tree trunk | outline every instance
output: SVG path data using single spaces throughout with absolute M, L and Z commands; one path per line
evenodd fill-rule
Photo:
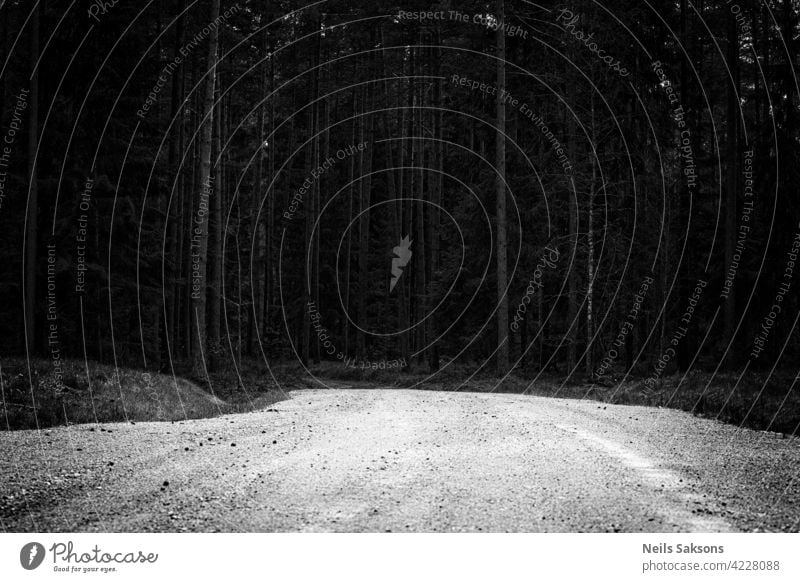
M 359 218 L 358 279 L 358 324 L 361 329 L 368 327 L 367 316 L 367 299 L 370 286 L 369 284 L 368 261 L 370 245 L 370 231 L 371 213 L 368 209 L 371 205 L 371 181 L 365 177 L 359 183 L 359 212 L 366 210 Z M 365 152 L 359 152 L 359 176 L 366 176 L 371 170 L 371 163 L 372 147 Z M 372 144 L 372 115 L 361 116 L 359 143 L 365 141 L 365 135 L 369 133 Z M 367 350 L 365 333 L 359 329 L 357 337 L 358 358 L 367 359 Z M 363 101 L 365 109 L 371 108 L 366 87 L 365 86 Z M 366 116 L 370 124 L 368 130 L 364 127 L 367 123 Z
M 345 248 L 344 269 L 344 303 L 346 314 L 350 314 L 351 290 L 351 276 L 352 238 L 352 228 L 348 228 Z M 348 201 L 348 209 L 347 216 L 348 224 L 353 220 L 354 198 L 355 160 L 356 156 L 352 155 L 349 160 Z M 357 91 L 351 88 L 352 110 L 353 118 L 351 121 L 351 143 L 356 143 L 356 120 L 358 119 L 357 98 Z M 350 355 L 350 319 L 346 316 L 342 318 L 342 334 L 344 338 L 344 354 Z M 359 178 L 363 179 L 363 175 Z
M 162 371 L 167 371 L 167 361 L 171 366 L 175 345 L 177 285 L 176 280 L 181 258 L 178 241 L 178 222 L 181 217 L 181 197 L 174 195 L 177 191 L 180 195 L 180 175 L 179 162 L 183 125 L 182 107 L 183 95 L 183 67 L 181 63 L 173 74 L 170 106 L 171 118 L 176 120 L 169 142 L 168 165 L 170 172 L 174 172 L 174 184 L 165 216 L 167 223 L 167 243 L 165 249 L 163 291 L 165 300 L 164 311 L 164 321 L 162 322 L 161 357 L 160 367 Z M 183 44 L 184 16 L 182 12 L 175 25 L 173 58 L 178 58 L 180 49 Z M 182 11 L 185 5 L 184 0 L 178 3 L 177 10 Z
M 409 277 L 404 271 L 395 288 L 397 295 L 399 329 L 403 330 L 399 336 L 400 350 L 401 355 L 407 362 L 409 357 L 411 337 L 407 330 L 410 326 L 410 291 L 407 284 Z M 410 78 L 405 83 L 405 107 L 401 109 L 400 124 L 400 137 L 408 137 L 412 130 L 410 126 L 413 119 L 413 97 L 412 84 L 415 73 L 415 51 L 412 46 L 409 51 L 408 64 L 408 74 Z M 399 141 L 400 162 L 398 194 L 400 199 L 409 197 L 406 192 L 407 182 L 405 168 L 412 156 L 413 141 L 409 139 L 404 139 Z M 397 200 L 396 205 L 396 229 L 399 233 L 398 244 L 401 238 L 407 236 L 411 238 L 409 204 L 403 200 Z
M 207 287 L 206 283 L 208 250 L 208 217 L 210 193 L 213 187 L 211 169 L 214 97 L 218 35 L 218 27 L 213 27 L 209 39 L 207 58 L 207 73 L 204 90 L 201 116 L 202 127 L 200 141 L 200 162 L 198 211 L 193 222 L 193 259 L 198 267 L 192 275 L 193 325 L 194 332 L 192 336 L 193 350 L 193 377 L 198 378 L 206 378 L 205 362 Z M 220 0 L 212 0 L 210 22 L 216 21 L 220 10 Z M 202 216 L 204 206 L 206 215 Z
M 427 236 L 425 228 L 428 205 L 422 202 L 426 197 L 426 190 L 425 169 L 413 170 L 417 175 L 417 189 L 415 197 L 419 199 L 415 204 L 417 210 L 416 215 L 416 247 L 418 251 L 415 263 L 415 289 L 416 315 L 415 322 L 421 321 L 426 317 L 427 311 L 426 293 L 429 279 L 426 266 L 428 263 L 427 256 L 429 252 Z M 425 108 L 424 96 L 421 86 L 418 92 L 418 107 L 420 107 L 418 117 L 418 128 L 413 136 L 422 136 L 425 116 Z M 414 167 L 422 168 L 427 167 L 426 160 L 427 141 L 414 139 L 418 147 L 417 160 Z M 418 325 L 417 330 L 417 351 L 426 345 L 426 325 Z M 425 354 L 419 355 L 422 362 Z
M 312 237 L 312 229 L 316 218 L 319 182 L 316 178 L 311 188 L 311 193 L 306 207 L 305 220 L 305 238 L 307 247 L 304 251 L 303 260 L 307 270 L 307 281 L 303 280 L 304 292 L 303 333 L 301 351 L 301 359 L 304 364 L 308 364 L 310 355 L 313 351 L 315 361 L 319 361 L 319 342 L 312 338 L 310 314 L 307 306 L 313 301 L 316 309 L 320 309 L 317 291 L 317 275 L 314 260 L 316 244 Z M 308 166 L 308 176 L 314 170 L 320 166 L 319 121 L 319 70 L 321 47 L 320 20 L 314 22 L 316 34 L 315 48 L 312 59 L 312 105 L 309 112 L 309 123 L 311 142 L 311 149 Z M 314 239 L 318 240 L 318 234 Z
M 440 206 L 443 200 L 443 159 L 444 155 L 443 136 L 443 86 L 444 82 L 441 77 L 442 67 L 441 31 L 437 23 L 436 34 L 435 74 L 441 78 L 435 82 L 436 94 L 435 101 L 438 111 L 434 113 L 435 132 L 436 141 L 434 146 L 435 166 L 437 171 L 434 178 L 433 204 L 431 210 L 432 216 L 429 222 L 430 228 L 428 239 L 431 251 L 429 283 L 435 287 L 438 280 L 440 245 Z M 428 352 L 429 371 L 433 373 L 439 370 L 440 363 L 439 342 L 435 341 Z M 429 341 L 433 341 L 438 334 L 437 316 L 435 310 L 428 319 L 428 333 Z
M 264 246 L 264 259 L 265 263 L 264 270 L 264 308 L 262 328 L 266 333 L 271 327 L 271 307 L 273 299 L 273 267 L 274 269 L 272 254 L 275 199 L 276 195 L 273 189 L 267 200 L 267 211 L 265 219 L 266 224 Z M 267 153 L 267 171 L 268 181 L 272 179 L 274 175 L 275 148 L 270 144 Z M 274 131 L 275 109 L 275 98 L 273 96 L 270 100 L 268 135 Z M 270 94 L 274 89 L 275 83 L 274 58 L 270 49 L 270 67 L 269 90 Z M 272 135 L 273 143 L 276 136 Z
M 681 41 L 688 54 L 679 56 L 681 63 L 681 82 L 680 86 L 681 102 L 686 112 L 687 123 L 694 115 L 694 109 L 689 102 L 689 89 L 688 85 L 689 73 L 687 63 L 687 55 L 691 55 L 687 23 L 688 11 L 687 0 L 681 0 L 680 19 Z M 689 295 L 690 277 L 690 268 L 689 251 L 691 246 L 687 240 L 686 251 L 680 259 L 678 282 L 678 297 L 679 309 L 685 309 Z M 679 193 L 678 200 L 678 228 L 683 228 L 690 223 L 688 198 L 692 195 L 687 187 L 685 179 L 681 175 L 680 184 L 678 188 Z M 688 367 L 690 359 L 689 337 L 684 337 L 677 348 L 677 363 L 679 371 L 685 371 Z M 678 240 L 682 241 L 685 237 L 682 233 Z M 685 235 L 690 237 L 690 232 Z
M 213 135 L 212 158 L 213 162 L 212 175 L 214 176 L 213 193 L 210 206 L 209 225 L 209 240 L 212 244 L 209 254 L 208 285 L 209 289 L 208 300 L 208 334 L 207 343 L 209 350 L 207 357 L 208 366 L 211 370 L 216 369 L 220 350 L 220 329 L 222 286 L 223 213 L 224 180 L 225 176 L 222 147 L 222 123 L 224 110 L 220 95 L 219 83 L 215 83 L 215 100 L 216 104 L 213 116 Z M 219 71 L 215 70 L 215 76 L 219 75 Z M 236 268 L 241 268 L 238 262 Z
M 497 255 L 497 323 L 498 327 L 497 346 L 497 374 L 504 375 L 509 371 L 508 319 L 507 268 L 506 190 L 505 183 L 506 171 L 505 146 L 506 114 L 504 97 L 506 84 L 505 57 L 505 31 L 499 26 L 496 34 L 497 50 L 497 93 L 496 165 L 497 169 L 496 186 Z M 505 16 L 505 0 L 497 0 L 497 20 L 503 24 Z
M 264 145 L 265 137 L 266 103 L 259 106 L 257 134 L 259 140 L 255 175 L 253 180 L 250 225 L 252 255 L 250 260 L 252 293 L 248 321 L 247 348 L 247 354 L 252 356 L 255 333 L 264 318 L 264 307 L 266 294 L 264 289 L 266 268 L 265 255 L 266 238 L 264 228 L 269 216 L 259 217 L 264 175 L 264 153 L 270 151 L 272 144 Z M 265 60 L 262 68 L 260 84 L 260 96 L 268 95 L 267 84 L 269 62 Z M 267 59 L 269 52 L 265 39 L 264 48 L 264 58 Z
M 38 175 L 36 167 L 36 156 L 39 130 L 38 125 L 38 73 L 40 8 L 40 3 L 32 11 L 30 26 L 29 59 L 31 76 L 30 81 L 30 98 L 27 149 L 29 188 L 28 196 L 24 270 L 24 281 L 25 307 L 24 311 L 25 327 L 26 351 L 28 358 L 38 352 L 36 316 L 36 305 L 38 222 Z
M 739 114 L 738 87 L 738 62 L 739 54 L 738 34 L 735 15 L 729 12 L 728 17 L 728 44 L 727 59 L 732 79 L 728 85 L 726 118 L 727 136 L 726 142 L 727 156 L 727 182 L 725 206 L 725 229 L 726 233 L 725 256 L 725 264 L 728 269 L 732 269 L 738 234 L 736 221 L 737 217 L 737 186 L 738 178 L 737 174 L 738 144 L 738 118 Z M 732 344 L 735 324 L 736 307 L 735 296 L 735 286 L 733 286 L 730 293 L 726 296 L 724 308 L 724 332 L 723 349 L 729 348 L 728 356 L 723 365 L 733 364 L 736 360 L 736 355 Z
M 193 231 L 195 224 L 194 212 L 198 189 L 200 170 L 200 147 L 199 140 L 192 137 L 190 144 L 192 150 L 191 161 L 187 172 L 189 180 L 188 187 L 184 184 L 184 227 L 183 231 L 184 249 L 184 281 L 182 315 L 182 321 L 185 355 L 186 360 L 192 359 L 196 342 L 193 335 L 195 324 L 193 312 L 192 284 L 193 276 L 193 256 L 195 252 L 195 247 L 193 243 Z M 199 126 L 201 118 L 202 95 L 195 91 L 189 107 L 191 114 L 190 128 L 193 130 Z M 195 50 L 192 54 L 192 64 L 189 87 L 196 87 L 198 77 L 198 60 Z
M 592 162 L 592 171 L 591 182 L 589 186 L 587 240 L 587 287 L 586 310 L 586 347 L 585 366 L 587 377 L 590 381 L 594 378 L 592 346 L 593 341 L 594 325 L 593 319 L 594 297 L 593 293 L 594 289 L 595 264 L 594 249 L 594 203 L 596 191 L 597 163 L 596 155 L 590 151 Z M 591 113 L 592 143 L 596 145 L 595 94 L 591 94 Z
M 576 371 L 577 361 L 578 291 L 578 268 L 574 265 L 567 274 L 567 316 L 565 338 L 567 345 L 567 379 Z M 577 265 L 579 210 L 576 198 L 575 178 L 570 175 L 566 179 L 568 204 L 567 203 L 568 215 L 567 219 L 568 229 L 569 252 L 576 257 L 575 261 Z M 575 119 L 569 111 L 564 111 L 565 123 L 567 130 L 568 150 L 575 155 L 577 141 L 577 124 Z M 575 103 L 576 99 L 575 81 L 568 78 L 565 90 L 570 103 Z

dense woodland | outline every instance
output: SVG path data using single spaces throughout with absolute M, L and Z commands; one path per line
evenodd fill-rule
M 379 362 L 436 372 L 458 362 L 532 378 L 542 371 L 581 381 L 634 376 L 652 382 L 676 371 L 747 372 L 797 369 L 800 208 L 798 204 L 798 3 L 789 0 L 603 1 L 392 2 L 199 0 L 132 2 L 7 1 L 0 3 L 2 120 L 0 159 L 1 354 L 51 359 L 77 358 L 204 378 L 212 370 L 253 358 L 266 362 Z

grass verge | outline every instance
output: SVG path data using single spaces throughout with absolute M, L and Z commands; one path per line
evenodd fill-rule
M 796 387 L 794 374 L 777 372 L 768 377 L 767 374 L 750 373 L 740 378 L 734 374 L 715 374 L 700 372 L 662 377 L 652 388 L 645 385 L 644 378 L 630 377 L 623 382 L 607 380 L 594 383 L 580 383 L 566 382 L 554 375 L 542 376 L 532 383 L 535 373 L 525 376 L 515 371 L 500 383 L 497 376 L 476 366 L 450 365 L 429 381 L 426 370 L 412 366 L 404 370 L 363 370 L 330 363 L 322 363 L 311 369 L 318 376 L 362 386 L 373 385 L 450 391 L 457 390 L 480 392 L 527 393 L 542 396 L 593 400 L 611 404 L 636 405 L 672 408 L 690 412 L 695 415 L 757 430 L 762 430 L 794 435 L 800 426 L 800 386 Z
M 4 358 L 0 363 L 0 427 L 7 430 L 30 429 L 69 424 L 105 422 L 170 421 L 218 416 L 224 414 L 262 409 L 286 398 L 285 390 L 305 384 L 299 380 L 295 370 L 288 367 L 277 370 L 281 375 L 280 389 L 275 385 L 265 367 L 252 363 L 242 366 L 237 374 L 224 370 L 211 374 L 208 382 L 200 383 L 181 377 L 125 368 L 116 368 L 112 365 L 72 360 L 62 361 L 62 383 L 58 382 L 51 363 L 43 359 L 31 360 L 29 381 L 28 363 L 23 359 Z

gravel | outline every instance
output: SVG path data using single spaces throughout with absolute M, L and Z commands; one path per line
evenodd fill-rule
M 526 531 L 673 532 L 696 531 L 797 531 L 800 526 L 799 440 L 734 427 L 673 410 L 622 406 L 518 395 L 378 389 L 298 390 L 290 399 L 259 412 L 175 423 L 84 425 L 0 434 L 0 527 L 6 531 L 176 531 Z

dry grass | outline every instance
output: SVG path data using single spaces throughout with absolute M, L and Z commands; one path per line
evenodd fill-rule
M 412 387 L 431 390 L 521 393 L 525 392 L 541 396 L 594 400 L 612 404 L 637 405 L 674 408 L 690 412 L 696 415 L 758 430 L 765 430 L 795 435 L 800 425 L 800 385 L 794 387 L 794 374 L 776 373 L 767 380 L 766 374 L 750 373 L 737 382 L 738 375 L 730 374 L 717 374 L 712 378 L 710 373 L 694 372 L 686 376 L 674 375 L 665 377 L 648 389 L 643 378 L 633 377 L 625 380 L 605 378 L 602 383 L 572 383 L 552 375 L 544 375 L 531 384 L 535 375 L 516 372 L 510 375 L 498 386 L 498 377 L 489 370 L 480 369 L 476 366 L 451 365 L 431 381 L 425 381 L 428 375 L 425 369 L 413 366 L 404 370 L 358 370 L 331 363 L 323 363 L 313 368 L 312 372 L 326 378 L 357 383 L 367 383 L 398 387 Z
M 204 386 L 184 378 L 90 362 L 73 360 L 63 361 L 63 383 L 59 385 L 49 362 L 45 360 L 33 360 L 30 364 L 30 382 L 28 368 L 24 359 L 4 358 L 0 364 L 0 405 L 0 426 L 8 430 L 39 428 L 67 424 L 131 421 L 171 421 L 195 418 L 206 418 L 228 413 L 255 410 L 266 407 L 285 398 L 285 394 L 271 385 L 261 382 L 262 376 L 254 369 L 248 369 L 242 379 L 231 382 L 225 372 L 212 375 L 210 385 Z
M 57 386 L 50 361 L 37 359 L 31 362 L 32 387 L 28 379 L 28 367 L 24 359 L 4 358 L 0 363 L 0 426 L 10 430 L 83 423 L 131 421 L 171 421 L 262 409 L 285 398 L 289 390 L 319 387 L 297 364 L 272 365 L 269 369 L 261 361 L 246 359 L 235 368 L 229 364 L 222 366 L 205 381 L 191 381 L 185 378 L 95 363 L 70 360 L 64 362 L 63 385 Z M 698 415 L 755 429 L 794 434 L 800 425 L 800 390 L 793 387 L 794 375 L 774 373 L 767 382 L 766 375 L 750 374 L 738 380 L 734 374 L 711 375 L 701 372 L 665 377 L 648 389 L 641 378 L 607 379 L 601 383 L 568 383 L 553 375 L 543 376 L 531 383 L 536 374 L 514 372 L 498 386 L 498 379 L 492 372 L 475 365 L 449 365 L 430 382 L 426 368 L 414 365 L 403 369 L 378 370 L 350 368 L 337 363 L 324 362 L 309 369 L 316 376 L 364 387 L 385 386 L 453 391 L 528 393 L 542 396 L 597 400 L 608 403 L 677 408 Z

